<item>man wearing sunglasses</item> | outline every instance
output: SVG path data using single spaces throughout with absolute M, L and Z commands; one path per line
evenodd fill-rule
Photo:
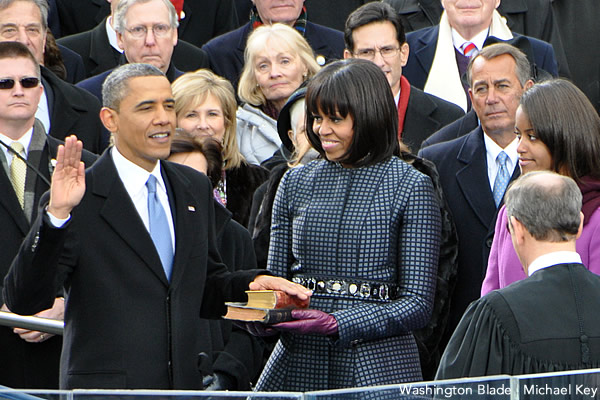
M 44 87 L 36 114 L 37 118 L 42 122 L 47 134 L 61 140 L 72 134 L 76 134 L 84 144 L 84 148 L 94 153 L 99 153 L 103 150 L 101 137 L 102 127 L 99 117 L 100 104 L 95 98 L 85 91 L 60 79 L 48 69 L 43 67 L 48 13 L 48 5 L 46 0 L 3 0 L 0 4 L 0 41 L 16 41 L 26 45 L 34 56 L 36 61 L 41 67 L 41 82 Z
M 37 214 L 37 205 L 41 196 L 48 188 L 52 166 L 51 160 L 56 157 L 57 146 L 62 142 L 47 135 L 41 122 L 34 117 L 43 91 L 40 81 L 41 73 L 37 61 L 25 45 L 17 42 L 0 42 L 0 164 L 0 185 L 3 189 L 0 198 L 0 241 L 2 248 L 0 255 L 0 276 L 4 277 L 8 271 L 13 258 Z M 61 346 L 61 338 L 42 332 L 0 327 L 0 349 L 2 361 L 0 365 L 0 384 L 20 388 L 58 388 L 58 369 Z M 42 311 L 38 315 L 44 317 L 62 319 L 64 304 L 62 298 L 57 297 L 52 308 Z M 84 162 L 89 166 L 95 157 L 86 152 Z M 0 301 L 2 311 L 10 310 Z

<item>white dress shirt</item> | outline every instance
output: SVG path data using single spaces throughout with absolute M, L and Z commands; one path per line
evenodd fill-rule
M 476 47 L 478 52 L 482 50 L 484 43 L 488 36 L 489 28 L 486 29 L 477 34 L 470 40 L 463 38 L 453 27 L 451 30 L 453 43 L 454 47 L 462 54 L 463 54 L 462 46 L 468 42 L 473 43 Z
M 157 195 L 161 204 L 165 210 L 171 234 L 171 239 L 174 253 L 175 249 L 175 236 L 174 225 L 166 188 L 160 170 L 160 162 L 157 162 L 154 170 L 150 173 L 127 159 L 114 147 L 110 151 L 119 176 L 122 182 L 146 228 L 149 233 L 148 196 L 148 192 L 146 183 L 151 173 L 157 180 Z

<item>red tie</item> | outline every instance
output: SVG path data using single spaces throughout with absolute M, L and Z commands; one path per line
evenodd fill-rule
M 474 55 L 477 50 L 477 47 L 471 42 L 465 42 L 462 47 L 463 53 L 465 56 L 470 58 Z

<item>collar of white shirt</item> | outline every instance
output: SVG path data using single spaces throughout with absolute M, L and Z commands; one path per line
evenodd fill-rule
M 27 158 L 28 150 L 32 137 L 33 131 L 33 127 L 27 131 L 21 138 L 16 141 L 8 137 L 1 133 L 0 134 L 0 140 L 8 146 L 10 146 L 14 142 L 18 142 L 22 144 L 24 148 L 24 158 Z M 1 146 L 7 161 L 7 164 L 9 167 L 12 161 L 13 155 L 5 146 Z
M 528 267 L 528 275 L 530 276 L 537 271 L 546 268 L 556 265 L 561 264 L 571 264 L 575 263 L 582 264 L 581 256 L 578 253 L 570 251 L 559 251 L 542 255 L 534 260 Z
M 477 48 L 480 52 L 487 37 L 488 37 L 489 27 L 488 28 L 475 35 L 471 40 L 467 40 L 460 35 L 453 27 L 451 30 L 452 34 L 452 38 L 454 46 L 462 55 L 463 53 L 462 46 L 467 42 L 472 42 Z
M 116 32 L 110 24 L 111 16 L 109 16 L 106 20 L 106 31 L 108 39 L 110 44 L 113 48 L 123 54 L 123 50 L 119 47 L 117 39 L 117 34 Z

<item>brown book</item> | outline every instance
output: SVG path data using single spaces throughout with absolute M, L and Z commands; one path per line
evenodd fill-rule
M 230 302 L 226 303 L 227 307 L 227 314 L 223 317 L 227 319 L 256 322 L 262 322 L 266 324 L 272 324 L 292 320 L 291 314 L 291 310 L 295 308 L 308 308 L 310 299 L 304 300 L 300 300 L 282 291 L 272 290 L 250 290 L 246 292 L 248 296 L 248 302 L 244 303 Z
M 273 290 L 248 290 L 246 293 L 248 297 L 248 301 L 247 306 L 250 307 L 270 309 L 297 308 L 308 308 L 310 300 L 310 298 L 306 300 L 300 300 L 297 298 L 289 295 L 283 291 Z
M 273 324 L 292 320 L 291 313 L 292 308 L 285 308 L 275 309 L 250 307 L 245 304 L 247 303 L 226 303 L 227 307 L 227 314 L 222 318 L 233 320 L 255 322 L 261 322 L 265 324 Z

